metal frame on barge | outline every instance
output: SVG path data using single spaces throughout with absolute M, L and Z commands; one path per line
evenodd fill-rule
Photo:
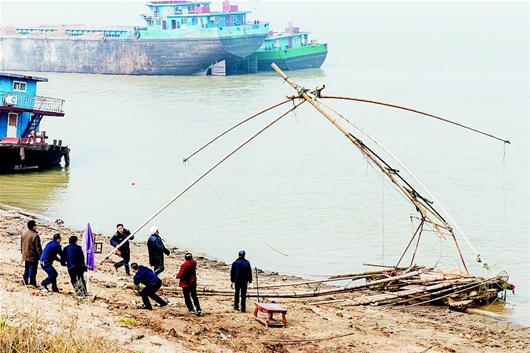
M 510 141 L 436 115 L 394 104 L 360 98 L 337 96 L 326 96 L 322 94 L 324 85 L 311 90 L 298 84 L 288 77 L 277 65 L 272 64 L 273 69 L 295 90 L 296 94 L 249 117 L 242 120 L 221 133 L 185 158 L 184 163 L 223 136 L 245 123 L 261 115 L 278 107 L 291 102 L 293 106 L 272 120 L 232 150 L 171 198 L 159 209 L 138 226 L 127 238 L 105 257 L 104 261 L 108 260 L 116 250 L 184 194 L 206 177 L 211 172 L 266 130 L 306 102 L 310 104 L 360 151 L 370 165 L 396 188 L 414 207 L 419 214 L 419 223 L 402 255 L 394 266 L 376 265 L 384 270 L 330 277 L 325 280 L 273 285 L 261 291 L 256 290 L 256 297 L 279 298 L 306 298 L 310 297 L 347 295 L 338 299 L 324 300 L 313 304 L 320 305 L 345 302 L 339 305 L 401 305 L 410 306 L 431 303 L 440 303 L 459 310 L 477 310 L 470 307 L 505 299 L 507 290 L 514 290 L 515 286 L 508 282 L 509 278 L 505 272 L 500 272 L 497 276 L 486 278 L 471 275 L 460 246 L 459 239 L 463 239 L 476 256 L 475 260 L 488 270 L 489 266 L 482 258 L 468 238 L 440 203 L 417 177 L 380 142 L 358 125 L 321 101 L 328 99 L 341 99 L 379 105 L 408 111 L 451 124 L 508 144 Z M 444 239 L 451 239 L 454 243 L 456 251 L 463 267 L 463 271 L 446 271 L 436 268 L 426 268 L 415 263 L 416 255 L 422 234 L 426 230 L 432 231 Z M 233 293 L 220 288 L 202 288 L 199 292 L 205 295 L 231 296 Z M 321 288 L 321 283 L 343 280 L 349 281 L 345 286 L 332 288 Z M 410 256 L 410 264 L 405 267 L 399 267 L 414 242 L 414 250 Z M 272 290 L 270 288 L 310 286 L 311 290 Z M 356 131 L 355 135 L 337 122 L 340 117 Z M 371 147 L 357 136 L 357 132 L 367 138 L 373 146 Z M 351 296 L 350 292 L 362 292 L 360 297 Z M 352 283 L 362 279 L 366 283 Z M 399 165 L 402 171 L 390 164 Z M 379 293 L 374 294 L 365 291 L 375 291 Z
M 45 131 L 40 131 L 40 124 L 44 116 L 65 117 L 63 108 L 64 100 L 36 95 L 37 82 L 48 82 L 47 78 L 10 73 L 0 73 L 0 173 L 32 169 L 45 169 L 59 166 L 64 157 L 65 166 L 69 166 L 69 148 L 62 145 L 62 140 L 54 139 L 51 144 L 47 143 L 48 136 Z

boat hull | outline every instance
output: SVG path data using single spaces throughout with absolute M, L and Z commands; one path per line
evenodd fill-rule
M 144 75 L 191 75 L 198 74 L 213 64 L 231 55 L 241 56 L 250 55 L 259 47 L 265 38 L 265 34 L 255 34 L 237 38 L 163 39 L 115 39 L 95 40 L 65 39 L 0 38 L 0 70 L 3 70 L 113 74 Z
M 309 47 L 304 47 L 300 48 L 269 52 L 257 52 L 258 68 L 259 71 L 263 71 L 272 70 L 271 65 L 273 62 L 283 70 L 294 70 L 316 68 L 320 68 L 323 64 L 327 56 L 327 46 L 323 44 L 313 48 Z
M 0 144 L 0 173 L 6 173 L 20 170 L 35 169 L 47 169 L 61 166 L 61 161 L 64 157 L 66 167 L 69 163 L 69 148 L 65 146 L 45 145 L 8 144 Z

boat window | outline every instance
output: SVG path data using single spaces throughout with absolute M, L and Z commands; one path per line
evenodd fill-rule
M 165 30 L 167 29 L 166 21 L 164 19 L 162 22 L 162 29 Z
M 171 20 L 171 29 L 176 29 L 177 27 L 176 20 Z
M 188 19 L 187 18 L 183 18 L 181 21 L 182 26 L 183 25 L 186 25 L 188 23 Z
M 27 86 L 26 82 L 17 81 L 13 81 L 13 90 L 15 91 L 26 92 L 26 88 Z

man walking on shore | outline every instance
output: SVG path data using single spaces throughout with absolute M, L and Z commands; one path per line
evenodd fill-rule
M 246 254 L 244 250 L 240 250 L 238 255 L 239 255 L 238 259 L 233 262 L 231 269 L 231 288 L 235 285 L 234 306 L 233 306 L 235 310 L 239 310 L 239 300 L 241 294 L 241 312 L 246 312 L 246 303 L 247 287 L 249 283 L 252 283 L 252 270 L 249 261 L 244 258 Z
M 38 264 L 42 251 L 41 241 L 37 230 L 37 226 L 34 220 L 27 221 L 27 230 L 23 234 L 21 238 L 21 253 L 25 268 L 23 276 L 24 285 L 31 285 L 35 287 L 37 286 L 36 279 Z
M 143 308 L 150 310 L 152 310 L 152 306 L 150 302 L 149 298 L 151 298 L 157 302 L 161 307 L 166 306 L 168 303 L 158 296 L 156 293 L 160 288 L 162 284 L 161 280 L 157 276 L 153 271 L 146 267 L 139 265 L 136 263 L 132 263 L 131 266 L 132 269 L 135 274 L 133 278 L 134 283 L 137 287 L 142 283 L 145 287 L 140 291 L 140 295 L 142 298 L 143 304 Z
M 57 278 L 58 274 L 53 265 L 54 261 L 62 262 L 62 255 L 63 257 L 62 249 L 60 244 L 61 240 L 60 234 L 54 234 L 53 238 L 45 247 L 40 258 L 40 263 L 43 270 L 47 273 L 48 277 L 44 279 L 41 283 L 45 290 L 49 292 L 48 285 L 51 284 L 52 286 L 52 292 L 59 292 L 57 285 Z
M 133 236 L 123 244 L 120 248 L 115 251 L 116 255 L 121 256 L 122 260 L 114 264 L 116 271 L 119 267 L 124 266 L 126 275 L 130 275 L 130 269 L 129 265 L 130 259 L 130 247 L 129 240 L 133 240 L 135 236 Z M 117 230 L 111 239 L 110 244 L 115 248 L 122 242 L 131 234 L 130 231 L 124 228 L 123 224 L 121 223 L 116 226 Z
M 181 264 L 180 269 L 175 278 L 180 279 L 179 285 L 182 289 L 185 303 L 190 313 L 195 313 L 198 317 L 201 313 L 201 310 L 199 301 L 197 295 L 196 289 L 197 285 L 196 274 L 196 268 L 197 264 L 193 257 L 191 253 L 185 253 L 185 261 Z
M 147 243 L 149 258 L 149 262 L 154 270 L 154 274 L 158 275 L 164 271 L 164 255 L 170 255 L 170 251 L 166 248 L 159 234 L 158 227 L 154 226 L 150 228 L 151 235 L 149 238 Z
M 87 292 L 86 285 L 84 277 L 84 273 L 87 269 L 85 261 L 85 257 L 82 248 L 77 244 L 78 236 L 71 236 L 69 239 L 69 245 L 64 248 L 63 251 L 64 256 L 63 259 L 63 265 L 67 266 L 68 271 L 71 281 L 73 287 L 76 295 L 83 298 L 87 296 Z

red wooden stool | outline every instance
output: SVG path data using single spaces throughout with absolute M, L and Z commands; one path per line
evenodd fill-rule
M 287 309 L 281 305 L 272 303 L 255 303 L 254 315 L 255 319 L 268 327 L 284 327 L 286 323 L 286 319 Z M 274 319 L 273 316 L 274 313 L 281 313 L 281 320 Z M 262 312 L 267 314 L 267 317 L 259 317 L 257 312 Z

